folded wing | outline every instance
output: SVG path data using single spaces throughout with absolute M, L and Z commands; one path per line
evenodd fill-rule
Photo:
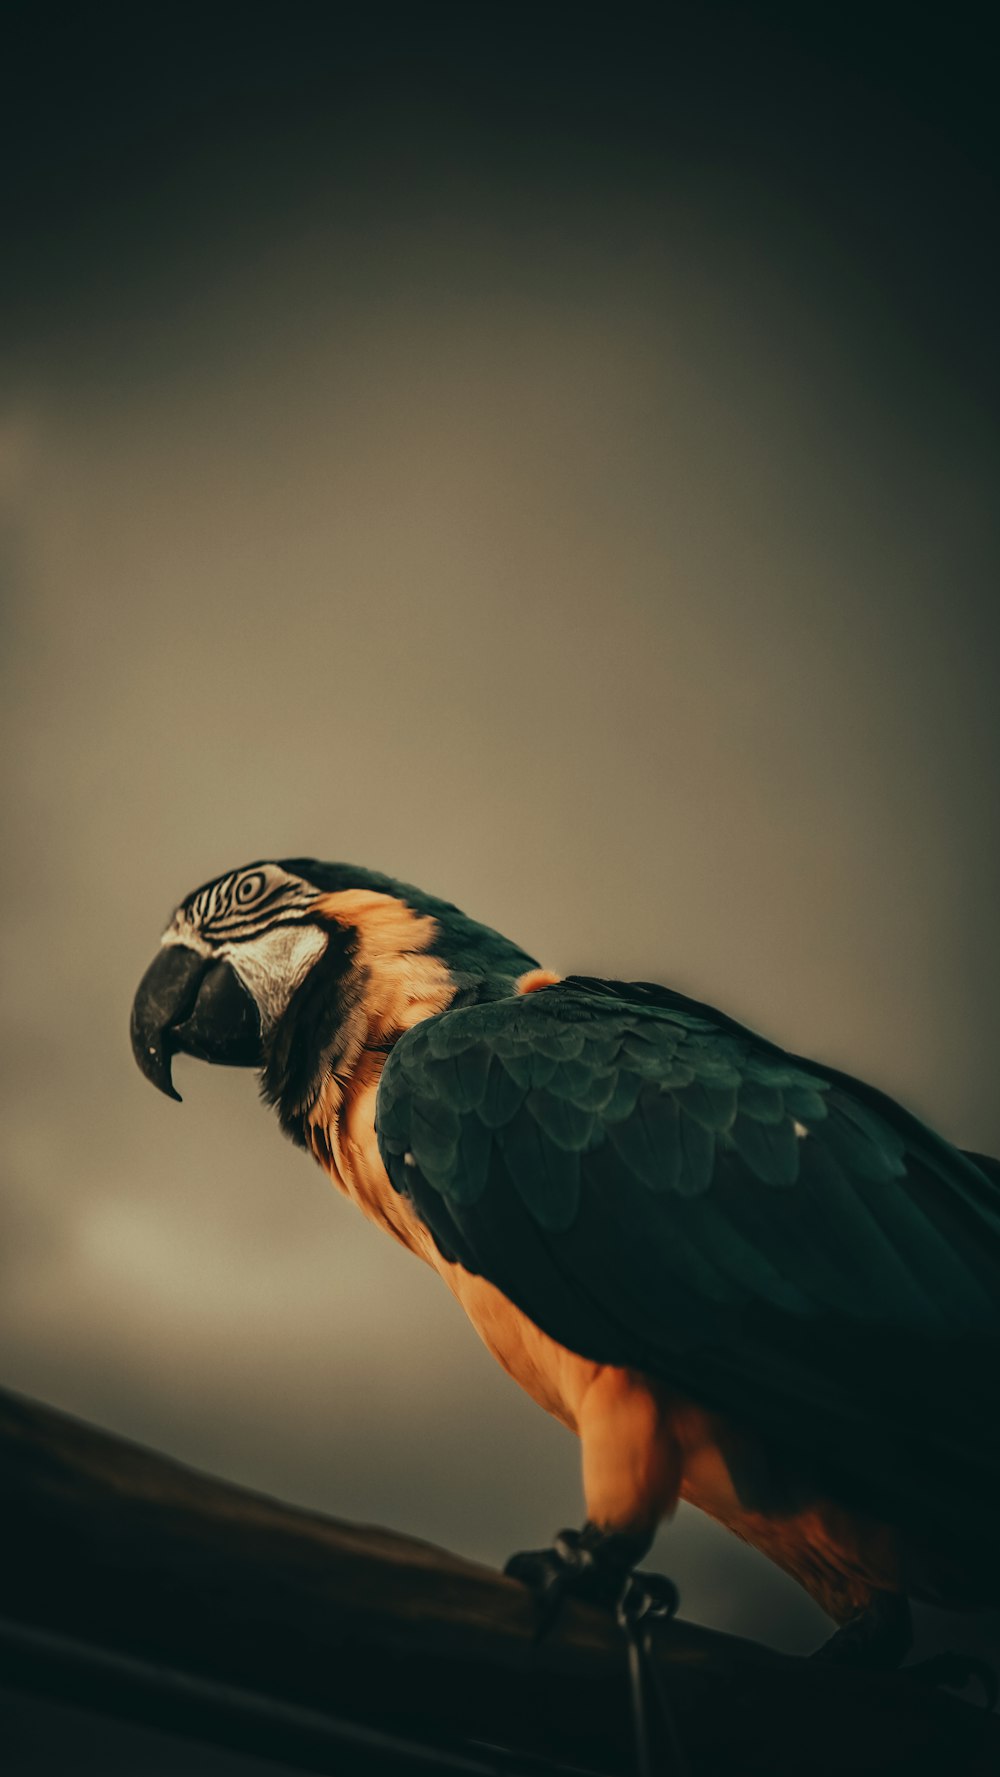
M 875 1089 L 782 1051 L 708 1008 L 655 986 L 571 979 L 536 993 L 454 1011 L 419 1024 L 397 1043 L 385 1068 L 378 1100 L 379 1145 L 394 1187 L 409 1198 L 445 1256 L 486 1277 L 557 1341 L 596 1360 L 645 1369 L 750 1430 L 772 1455 L 774 1473 L 794 1472 L 804 1485 L 906 1526 L 932 1548 L 1000 1574 L 1000 1428 L 1000 1186 L 996 1177 Z

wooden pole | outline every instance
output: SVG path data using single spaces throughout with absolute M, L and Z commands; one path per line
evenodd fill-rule
M 356 1769 L 390 1769 L 402 1740 L 489 1769 L 495 1746 L 522 1760 L 545 1759 L 604 1773 L 630 1773 L 633 1755 L 624 1641 L 614 1623 L 587 1607 L 571 1604 L 545 1642 L 535 1645 L 533 1604 L 521 1587 L 498 1574 L 415 1540 L 310 1514 L 213 1479 L 27 1400 L 0 1391 L 0 1675 L 17 1684 L 235 1746 L 251 1746 L 311 1768 L 331 1767 L 329 1745 L 354 1744 Z M 1000 1768 L 1000 1720 L 900 1674 L 868 1675 L 793 1658 L 679 1620 L 657 1630 L 657 1660 L 693 1777 L 896 1777 L 930 1770 L 952 1777 L 995 1777 Z

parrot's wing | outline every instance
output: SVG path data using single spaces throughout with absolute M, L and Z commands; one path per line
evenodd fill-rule
M 448 1012 L 417 1025 L 394 1045 L 383 1074 L 376 1110 L 380 1150 L 394 1187 L 409 1199 L 445 1257 L 487 1278 L 556 1341 L 594 1360 L 646 1370 L 755 1431 L 776 1456 L 850 1504 L 911 1525 L 934 1546 L 978 1543 L 989 1531 L 1000 1568 L 996 1502 L 1000 1479 L 1000 1184 L 882 1093 L 786 1053 L 720 1015 L 665 988 L 572 978 L 541 991 Z

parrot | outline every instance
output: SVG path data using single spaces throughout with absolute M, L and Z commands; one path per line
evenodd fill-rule
M 137 989 L 130 1018 L 133 1054 L 145 1078 L 174 1100 L 173 1055 L 253 1069 L 283 1131 L 371 1221 L 440 1274 L 491 1353 L 530 1397 L 580 1439 L 585 1522 L 507 1564 L 540 1603 L 572 1594 L 612 1607 L 680 1500 L 692 1503 L 793 1576 L 833 1623 L 819 1656 L 872 1669 L 896 1667 L 912 1649 L 911 1599 L 960 1610 L 1000 1603 L 1000 1162 L 956 1146 L 875 1086 L 788 1051 L 716 1009 L 658 984 L 559 974 L 451 903 L 371 869 L 299 858 L 254 862 L 209 881 L 180 902 Z

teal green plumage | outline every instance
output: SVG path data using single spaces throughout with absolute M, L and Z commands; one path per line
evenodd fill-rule
M 459 1008 L 415 1027 L 396 1043 L 383 1074 L 376 1117 L 381 1151 L 394 1186 L 408 1197 L 446 1256 L 485 1276 L 557 1341 L 595 1360 L 646 1370 L 759 1433 L 806 1499 L 812 1489 L 912 1528 L 915 1535 L 961 1556 L 967 1545 L 1000 1576 L 1000 1536 L 994 1516 L 1000 1477 L 1000 1310 L 1000 1188 L 985 1170 L 882 1094 L 840 1073 L 791 1056 L 710 1009 L 661 988 L 572 978 L 542 991 Z

